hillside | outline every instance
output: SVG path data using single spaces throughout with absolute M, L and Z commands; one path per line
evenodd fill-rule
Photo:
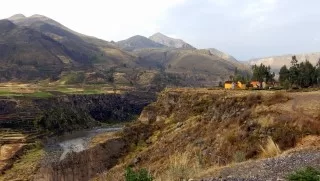
M 149 39 L 161 44 L 162 44 L 168 47 L 177 48 L 196 49 L 194 47 L 180 39 L 176 39 L 172 38 L 160 33 L 157 33 L 149 37 Z
M 288 67 L 292 66 L 291 65 L 292 56 L 296 55 L 298 62 L 301 62 L 306 60 L 310 61 L 313 65 L 316 65 L 320 57 L 320 53 L 319 52 L 315 52 L 313 53 L 294 54 L 293 54 L 278 56 L 274 56 L 263 58 L 259 58 L 251 60 L 249 62 L 250 65 L 259 64 L 270 65 L 273 71 L 274 71 L 277 73 L 279 72 L 280 68 L 284 65 L 286 65 Z
M 128 51 L 133 51 L 138 49 L 149 48 L 165 48 L 166 46 L 162 44 L 155 42 L 143 36 L 137 35 L 132 37 L 131 37 L 125 40 L 119 41 L 116 44 L 122 49 Z
M 219 81 L 227 80 L 230 75 L 232 75 L 236 67 L 240 72 L 244 73 L 248 73 L 248 68 L 239 62 L 235 61 L 233 62 L 225 60 L 220 57 L 210 53 L 211 52 L 207 50 L 185 49 L 141 49 L 134 52 L 139 58 L 137 61 L 138 64 L 147 68 L 159 68 L 166 72 L 179 75 L 188 80 L 189 81 L 182 84 L 189 85 L 204 85 L 202 86 L 218 85 Z
M 204 178 L 213 178 L 204 180 L 215 180 L 220 178 L 234 180 L 242 179 L 260 180 L 273 179 L 277 177 L 283 179 L 289 173 L 300 168 L 304 165 L 315 166 L 319 157 L 319 153 L 312 148 L 319 147 L 319 125 L 320 117 L 319 112 L 320 104 L 315 100 L 319 100 L 319 92 L 292 93 L 265 91 L 257 93 L 249 91 L 232 91 L 197 89 L 168 89 L 159 95 L 158 100 L 145 108 L 139 117 L 139 121 L 125 128 L 122 133 L 116 136 L 122 138 L 129 147 L 128 153 L 121 158 L 118 164 L 101 176 L 99 180 L 122 180 L 124 169 L 130 165 L 135 169 L 145 168 L 151 172 L 157 180 L 187 180 L 191 179 L 200 180 Z M 281 149 L 277 154 L 270 151 L 269 155 L 260 148 L 267 148 L 269 138 Z M 305 150 L 294 154 L 295 150 L 299 150 L 302 144 Z M 283 152 L 284 156 L 276 157 L 272 160 L 267 158 L 276 156 L 281 154 Z M 234 164 L 244 162 L 238 166 Z
M 0 41 L 0 45 L 1 81 L 5 81 L 14 79 L 23 80 L 36 79 L 40 78 L 42 79 L 54 77 L 60 74 L 61 71 L 71 69 L 71 67 L 76 67 L 81 68 L 82 66 L 86 67 L 90 67 L 90 57 L 78 51 L 71 50 L 49 37 L 39 32 L 29 28 L 17 26 L 8 20 L 0 20 Z
M 158 33 L 151 37 L 163 40 L 165 44 L 172 41 L 171 45 L 164 45 L 142 36 L 138 35 L 116 43 L 112 43 L 89 36 L 78 33 L 47 17 L 40 15 L 35 15 L 28 17 L 18 14 L 8 18 L 7 22 L 14 22 L 9 25 L 3 26 L 2 30 L 4 33 L 2 37 L 4 44 L 17 47 L 13 50 L 6 48 L 2 48 L 2 61 L 6 63 L 1 65 L 2 82 L 13 81 L 20 81 L 27 82 L 47 79 L 59 84 L 78 84 L 82 83 L 89 84 L 106 84 L 113 87 L 128 87 L 154 89 L 160 90 L 164 87 L 169 86 L 215 86 L 221 81 L 227 80 L 233 73 L 236 68 L 243 74 L 248 73 L 248 68 L 242 64 L 221 52 L 209 50 L 198 50 L 189 45 L 182 40 L 173 39 L 162 34 Z M 25 36 L 29 36 L 33 40 L 36 33 L 38 38 L 44 37 L 52 42 L 50 43 L 45 43 L 45 46 L 41 46 L 34 41 L 31 45 L 27 47 L 23 44 Z M 10 26 L 16 29 L 15 34 L 9 34 L 4 31 L 10 30 Z M 28 56 L 26 56 L 26 47 L 28 50 Z M 13 71 L 19 66 L 18 71 Z M 42 58 L 46 56 L 48 60 Z M 9 54 L 15 58 L 9 57 Z
M 62 44 L 72 50 L 81 52 L 87 56 L 91 59 L 92 63 L 99 63 L 104 65 L 111 66 L 120 65 L 124 63 L 129 64 L 133 64 L 134 57 L 126 52 L 121 50 L 110 43 L 106 41 L 95 38 L 90 36 L 84 35 L 74 31 L 55 21 L 45 16 L 41 15 L 33 15 L 29 17 L 25 17 L 24 15 L 15 15 L 7 19 L 20 26 L 28 27 L 41 32 Z

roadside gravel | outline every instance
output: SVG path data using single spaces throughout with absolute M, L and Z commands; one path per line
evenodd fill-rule
M 261 160 L 244 162 L 220 169 L 211 174 L 214 177 L 208 178 L 200 179 L 200 181 L 278 181 L 285 180 L 286 176 L 296 170 L 309 166 L 320 168 L 320 147 L 306 148 L 298 150 L 287 152 L 277 157 Z

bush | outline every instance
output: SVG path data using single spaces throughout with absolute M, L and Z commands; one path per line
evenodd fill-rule
M 137 171 L 135 171 L 130 167 L 129 166 L 126 170 L 125 176 L 125 180 L 128 181 L 152 181 L 153 179 L 153 178 L 148 172 L 146 169 L 141 169 Z
M 320 170 L 314 169 L 316 168 L 308 167 L 307 168 L 296 171 L 294 171 L 296 172 L 291 174 L 286 178 L 290 181 L 320 181 Z

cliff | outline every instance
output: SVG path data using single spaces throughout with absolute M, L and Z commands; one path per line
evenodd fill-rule
M 162 92 L 158 97 L 157 101 L 144 108 L 137 122 L 133 126 L 125 128 L 123 132 L 123 137 L 128 138 L 140 135 L 141 139 L 137 142 L 132 141 L 129 152 L 121 164 L 108 171 L 110 178 L 121 175 L 125 167 L 130 165 L 137 169 L 146 167 L 159 180 L 172 180 L 196 178 L 205 175 L 210 175 L 210 169 L 229 166 L 230 163 L 243 162 L 249 160 L 257 160 L 267 157 L 262 149 L 267 145 L 270 138 L 277 145 L 281 151 L 294 149 L 304 136 L 310 135 L 319 136 L 320 124 L 320 116 L 319 92 L 299 93 L 292 93 L 268 91 L 233 91 L 198 89 L 169 89 Z M 299 164 L 288 167 L 285 173 L 297 169 Z M 141 132 L 130 133 L 130 130 L 134 130 L 141 126 Z

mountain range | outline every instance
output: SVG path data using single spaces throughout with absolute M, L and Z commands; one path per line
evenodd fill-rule
M 249 72 L 248 66 L 239 62 L 231 56 L 215 49 L 197 49 L 182 40 L 172 38 L 160 33 L 156 33 L 148 38 L 143 36 L 137 35 L 122 41 L 116 42 L 110 42 L 76 32 L 50 18 L 40 15 L 34 15 L 27 17 L 21 14 L 18 14 L 0 21 L 0 82 L 15 81 L 29 82 L 36 81 L 41 81 L 46 79 L 63 83 L 69 81 L 61 81 L 80 72 L 84 78 L 81 83 L 103 83 L 112 84 L 156 87 L 160 85 L 165 86 L 171 85 L 178 86 L 210 86 L 217 85 L 219 81 L 224 81 L 232 74 L 236 68 L 241 72 L 245 74 Z
M 292 56 L 294 56 L 295 55 L 299 63 L 307 60 L 315 66 L 320 58 L 320 52 L 314 52 L 312 53 L 294 54 L 290 54 L 278 56 L 274 56 L 262 58 L 253 59 L 248 61 L 249 65 L 253 65 L 258 64 L 256 65 L 263 64 L 271 67 L 272 71 L 273 71 L 276 73 L 278 73 L 283 65 L 285 65 L 288 67 L 292 66 L 291 65 Z

